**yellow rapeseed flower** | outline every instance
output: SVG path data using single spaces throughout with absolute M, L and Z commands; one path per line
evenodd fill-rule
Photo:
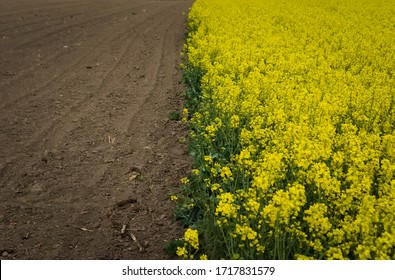
M 188 228 L 185 233 L 184 236 L 184 240 L 190 244 L 194 249 L 198 249 L 199 246 L 198 231 L 190 228 Z

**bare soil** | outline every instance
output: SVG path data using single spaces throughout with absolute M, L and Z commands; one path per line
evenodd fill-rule
M 169 112 L 181 110 L 182 104 L 179 63 L 186 30 L 186 14 L 193 1 L 91 0 L 1 0 L 0 7 L 0 259 L 171 259 L 164 249 L 168 241 L 182 237 L 183 230 L 174 218 L 174 204 L 168 197 L 180 189 L 180 178 L 186 175 L 192 166 L 185 145 L 179 140 L 187 134 L 184 125 L 179 121 L 169 120 Z

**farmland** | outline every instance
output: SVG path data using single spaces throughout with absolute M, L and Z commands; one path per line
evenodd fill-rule
M 0 259 L 171 259 L 164 249 L 168 241 L 182 235 L 182 230 L 173 218 L 174 206 L 168 198 L 168 192 L 178 190 L 180 178 L 185 175 L 190 165 L 184 146 L 179 140 L 186 132 L 181 122 L 168 119 L 169 113 L 182 110 L 180 56 L 185 37 L 185 15 L 193 1 L 101 0 L 0 0 L 0 254 Z
M 184 189 L 178 200 L 177 214 L 189 227 L 177 250 L 178 256 L 189 259 L 395 259 L 395 93 L 394 89 L 395 49 L 395 2 L 391 0 L 374 1 L 352 0 L 341 1 L 297 0 L 282 2 L 270 0 L 266 1 L 196 0 L 189 14 L 189 36 L 184 49 L 184 77 L 190 86 L 187 92 L 188 101 L 184 110 L 184 120 L 190 128 L 191 142 L 190 152 L 195 161 L 195 168 L 189 176 L 183 179 Z

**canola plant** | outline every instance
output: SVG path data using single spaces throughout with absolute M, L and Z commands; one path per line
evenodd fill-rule
M 333 0 L 196 0 L 189 14 L 189 34 L 184 50 L 184 75 L 190 87 L 186 93 L 188 99 L 183 113 L 190 129 L 191 146 L 189 151 L 195 160 L 195 168 L 187 178 L 183 178 L 183 193 L 177 198 L 178 208 L 177 213 L 189 227 L 177 249 L 177 255 L 188 259 L 395 259 L 395 98 L 394 83 L 395 57 L 395 1 Z

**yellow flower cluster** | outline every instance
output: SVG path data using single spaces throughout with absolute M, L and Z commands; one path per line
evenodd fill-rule
M 189 228 L 185 231 L 183 241 L 183 246 L 181 246 L 177 247 L 176 252 L 177 255 L 185 259 L 195 259 L 195 254 L 198 252 L 199 248 L 199 237 L 198 230 Z M 199 258 L 199 259 L 203 260 L 207 260 L 207 255 L 205 254 L 201 254 Z
M 189 14 L 189 37 L 184 48 L 188 61 L 184 66 L 185 75 L 199 76 L 199 91 L 194 98 L 198 103 L 189 111 L 193 151 L 197 165 L 194 174 L 199 176 L 201 188 L 189 188 L 192 197 L 207 201 L 199 218 L 204 231 L 208 257 L 216 258 L 331 259 L 395 259 L 395 35 L 395 2 L 391 0 L 366 1 L 362 0 L 292 0 L 279 2 L 275 0 L 196 0 Z M 188 232 L 185 239 L 193 248 L 197 244 Z M 190 183 L 185 177 L 183 183 Z M 186 253 L 180 248 L 180 255 Z
M 184 240 L 190 244 L 194 249 L 198 249 L 199 245 L 198 238 L 198 231 L 189 228 L 185 233 L 184 238 Z
M 219 201 L 218 205 L 216 208 L 216 215 L 221 217 L 222 219 L 218 221 L 221 221 L 227 223 L 229 217 L 230 218 L 236 218 L 239 207 L 233 203 L 235 199 L 233 194 L 227 192 L 219 195 L 218 194 Z

